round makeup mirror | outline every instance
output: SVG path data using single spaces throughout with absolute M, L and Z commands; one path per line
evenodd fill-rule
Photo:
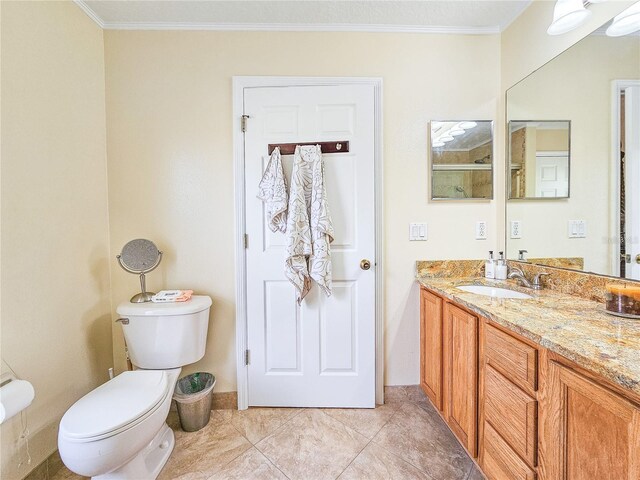
M 129 273 L 138 274 L 140 279 L 141 292 L 133 296 L 130 301 L 133 303 L 138 303 L 149 302 L 154 293 L 146 291 L 145 275 L 155 269 L 160 263 L 162 256 L 162 252 L 158 250 L 155 244 L 149 240 L 145 239 L 134 239 L 125 244 L 120 254 L 116 256 L 119 263 L 122 268 Z

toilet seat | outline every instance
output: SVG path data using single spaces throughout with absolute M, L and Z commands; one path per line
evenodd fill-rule
M 172 386 L 165 371 L 159 370 L 137 370 L 124 372 L 86 395 L 76 402 L 65 414 L 60 423 L 60 434 L 70 441 L 82 443 L 95 441 L 115 435 L 138 424 L 154 413 L 163 403 L 167 396 L 171 394 L 170 390 Z

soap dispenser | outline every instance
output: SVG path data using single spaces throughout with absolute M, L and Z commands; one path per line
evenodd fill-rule
M 501 280 L 507 280 L 507 266 L 506 261 L 504 257 L 504 252 L 500 251 L 499 254 L 499 258 L 496 265 L 495 270 L 495 278 Z
M 492 279 L 496 278 L 495 277 L 495 262 L 493 256 L 493 251 L 489 251 L 489 258 L 485 263 L 485 278 Z

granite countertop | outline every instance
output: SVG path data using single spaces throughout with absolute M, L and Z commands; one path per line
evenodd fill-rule
M 438 278 L 418 276 L 417 281 L 423 286 L 529 339 L 624 388 L 640 394 L 640 320 L 627 319 L 608 315 L 604 310 L 604 304 L 590 300 L 549 290 L 534 291 L 517 286 L 515 282 L 460 277 Z M 513 289 L 532 295 L 533 299 L 501 299 L 465 292 L 455 287 L 470 284 L 491 285 Z

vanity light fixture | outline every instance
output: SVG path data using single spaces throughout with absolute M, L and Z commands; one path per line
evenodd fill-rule
M 570 31 L 576 28 L 587 20 L 591 16 L 592 12 L 586 9 L 582 0 L 557 0 L 554 9 L 553 20 L 546 32 L 550 35 L 559 35 Z
M 461 128 L 454 128 L 448 132 L 448 134 L 455 137 L 456 136 L 463 135 L 465 132 L 465 130 Z
M 443 147 L 445 144 L 444 142 L 437 140 L 432 143 L 432 146 L 435 148 Z
M 450 135 L 446 134 L 448 135 L 441 136 L 439 139 L 440 142 L 449 142 L 454 140 L 454 137 Z
M 473 121 L 465 121 L 467 122 L 462 122 L 459 124 L 459 128 L 467 130 L 473 128 L 477 126 L 477 123 Z
M 640 2 L 638 2 L 633 5 L 614 17 L 613 21 L 606 31 L 606 35 L 612 37 L 624 36 L 632 33 L 640 29 Z

